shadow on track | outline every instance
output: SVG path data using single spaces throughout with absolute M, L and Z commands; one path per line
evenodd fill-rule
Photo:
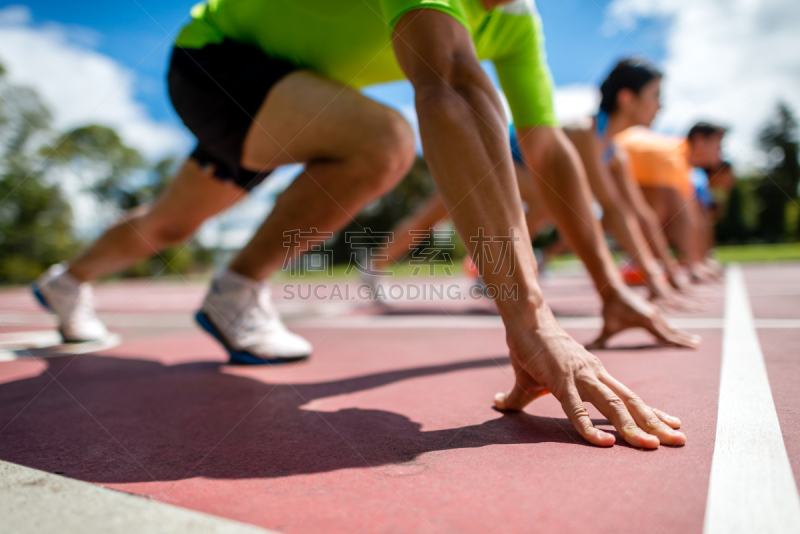
M 0 385 L 0 459 L 92 482 L 113 483 L 176 480 L 195 477 L 230 479 L 285 477 L 344 469 L 408 464 L 424 453 L 464 448 L 549 442 L 588 446 L 565 419 L 542 418 L 523 413 L 500 416 L 482 424 L 442 430 L 421 431 L 421 425 L 401 414 L 388 411 L 352 408 L 326 413 L 303 407 L 311 401 L 380 387 L 407 379 L 508 364 L 507 358 L 493 358 L 398 370 L 318 383 L 271 383 L 220 372 L 221 363 L 202 362 L 168 366 L 145 360 L 83 355 L 70 364 L 72 357 L 48 360 L 50 374 L 58 377 L 58 384 L 47 374 Z M 430 391 L 430 402 L 437 402 L 437 391 Z

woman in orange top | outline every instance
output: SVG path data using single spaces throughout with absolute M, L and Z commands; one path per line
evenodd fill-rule
M 719 274 L 714 267 L 708 264 L 705 245 L 709 240 L 711 230 L 706 223 L 691 177 L 694 168 L 714 167 L 720 164 L 721 141 L 725 131 L 722 127 L 705 122 L 696 124 L 685 138 L 660 134 L 644 128 L 632 128 L 617 135 L 615 141 L 624 151 L 628 158 L 630 173 L 638 183 L 644 196 L 656 214 L 669 239 L 687 262 L 693 279 L 700 281 L 716 278 Z

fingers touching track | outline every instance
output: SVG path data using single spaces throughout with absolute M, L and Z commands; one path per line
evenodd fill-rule
M 612 446 L 616 440 L 612 434 L 594 427 L 585 403 L 590 403 L 611 422 L 624 441 L 635 448 L 654 449 L 660 445 L 683 446 L 687 437 L 677 430 L 681 424 L 679 419 L 647 405 L 640 397 L 609 374 L 597 357 L 588 352 L 558 327 L 554 325 L 521 336 L 510 343 L 512 363 L 515 371 L 515 385 L 508 394 L 498 393 L 495 397 L 495 407 L 502 411 L 519 411 L 535 399 L 549 392 L 553 393 L 568 418 L 584 439 L 597 446 Z

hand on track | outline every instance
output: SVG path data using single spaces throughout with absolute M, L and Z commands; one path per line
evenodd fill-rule
M 690 295 L 693 293 L 691 282 L 688 278 L 678 271 L 677 268 L 672 268 L 665 271 L 670 286 L 676 291 L 684 295 Z
M 699 336 L 686 333 L 669 326 L 655 307 L 630 289 L 627 289 L 616 293 L 604 303 L 603 312 L 604 325 L 600 336 L 586 348 L 591 349 L 604 348 L 608 340 L 618 333 L 630 328 L 642 328 L 648 331 L 660 341 L 665 344 L 689 348 L 697 348 L 701 340 Z
M 680 294 L 662 279 L 658 278 L 650 281 L 647 286 L 650 291 L 649 300 L 661 308 L 668 311 L 695 312 L 700 311 L 702 307 L 699 302 Z
M 498 393 L 494 399 L 496 408 L 501 411 L 519 411 L 536 398 L 551 392 L 561 404 L 566 415 L 581 435 L 590 443 L 600 446 L 612 446 L 616 440 L 614 436 L 594 427 L 583 402 L 592 403 L 614 426 L 626 442 L 637 448 L 656 449 L 660 444 L 678 446 L 685 444 L 686 436 L 677 430 L 680 426 L 680 420 L 645 404 L 637 395 L 610 375 L 597 357 L 587 351 L 567 334 L 554 320 L 547 326 L 508 336 L 512 362 L 516 379 L 513 389 L 508 393 Z
M 705 262 L 701 263 L 694 263 L 689 266 L 690 280 L 695 284 L 712 284 L 721 282 L 723 275 L 722 268 L 715 262 Z

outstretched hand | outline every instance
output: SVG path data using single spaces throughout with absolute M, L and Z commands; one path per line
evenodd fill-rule
M 691 295 L 693 292 L 691 282 L 688 276 L 684 276 L 678 269 L 676 265 L 665 270 L 670 287 L 681 294 L 686 295 Z
M 690 278 L 693 284 L 710 284 L 719 283 L 723 277 L 723 271 L 720 265 L 712 260 L 704 262 L 693 263 L 689 267 Z
M 697 348 L 701 340 L 700 336 L 686 333 L 670 327 L 655 307 L 630 289 L 626 289 L 615 293 L 604 302 L 603 313 L 604 324 L 602 332 L 596 340 L 587 346 L 588 350 L 604 348 L 608 340 L 618 333 L 631 328 L 643 328 L 652 334 L 659 342 L 670 345 L 688 348 Z
M 664 310 L 668 310 L 684 312 L 696 312 L 701 310 L 702 306 L 698 301 L 682 295 L 671 287 L 671 285 L 661 278 L 657 278 L 648 282 L 647 286 L 650 292 L 649 300 Z
M 633 392 L 610 375 L 597 357 L 587 351 L 567 334 L 554 320 L 548 326 L 523 332 L 516 337 L 512 333 L 508 336 L 512 363 L 515 373 L 515 385 L 509 393 L 497 393 L 494 400 L 496 408 L 502 411 L 519 411 L 535 399 L 550 392 L 559 400 L 566 415 L 584 439 L 597 446 L 612 446 L 616 440 L 614 436 L 593 426 L 584 402 L 590 402 L 609 420 L 627 443 L 636 448 L 654 449 L 661 445 L 682 446 L 686 441 L 685 435 L 677 430 L 681 425 L 680 420 L 661 411 L 648 406 Z

